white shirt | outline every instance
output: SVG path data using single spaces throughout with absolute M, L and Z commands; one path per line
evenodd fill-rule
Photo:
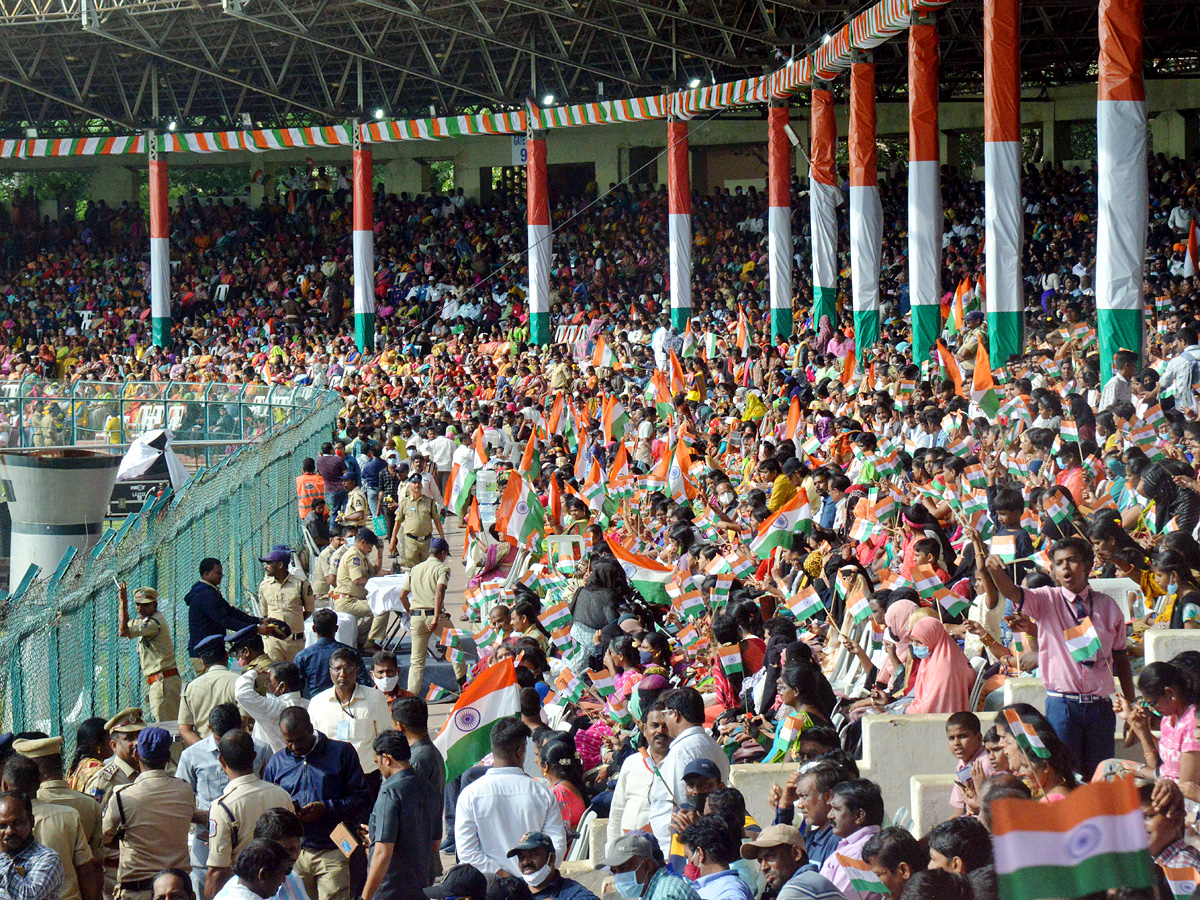
M 671 835 L 671 815 L 675 808 L 685 797 L 683 774 L 689 764 L 698 759 L 708 759 L 716 764 L 724 782 L 728 778 L 730 767 L 728 758 L 721 748 L 703 727 L 696 725 L 686 729 L 672 740 L 669 751 L 660 768 L 661 779 L 655 778 L 650 793 L 650 825 L 661 848 L 669 848 Z
M 613 844 L 624 833 L 643 829 L 649 822 L 649 796 L 655 777 L 650 759 L 641 752 L 630 754 L 622 764 L 610 808 L 605 853 L 610 852 Z
M 343 706 L 332 687 L 311 698 L 308 708 L 313 727 L 331 739 L 348 742 L 353 745 L 358 754 L 364 773 L 368 774 L 377 770 L 372 744 L 377 735 L 392 728 L 390 712 L 386 698 L 379 689 L 357 685 L 349 703 Z
M 244 711 L 255 720 L 255 735 L 263 739 L 274 753 L 284 749 L 284 743 L 279 725 L 279 719 L 284 709 L 295 706 L 307 709 L 309 701 L 302 697 L 299 691 L 291 692 L 280 695 L 259 695 L 255 689 L 256 670 L 248 669 L 241 674 L 235 683 L 235 700 Z
M 245 886 L 238 877 L 233 876 L 221 889 L 214 897 L 214 900 L 267 900 L 255 893 Z
M 455 843 L 459 862 L 473 865 L 486 875 L 493 875 L 502 869 L 519 878 L 520 873 L 516 858 L 509 858 L 507 854 L 527 832 L 540 831 L 548 835 L 554 844 L 556 860 L 564 857 L 567 842 L 562 816 L 557 799 L 545 784 L 530 778 L 523 770 L 513 767 L 492 768 L 460 793 L 455 810 Z
M 450 471 L 456 444 L 454 440 L 445 436 L 440 436 L 429 442 L 428 447 L 430 459 L 440 472 L 446 472 Z

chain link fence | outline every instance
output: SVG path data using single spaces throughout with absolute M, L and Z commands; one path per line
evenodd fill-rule
M 197 474 L 175 494 L 168 493 L 128 519 L 119 531 L 109 531 L 91 551 L 80 553 L 48 577 L 0 602 L 0 731 L 39 731 L 66 738 L 68 759 L 79 723 L 92 716 L 108 718 L 126 707 L 143 706 L 147 687 L 141 675 L 135 641 L 118 637 L 116 581 L 126 580 L 130 595 L 141 585 L 159 590 L 159 608 L 170 626 L 180 673 L 186 681 L 193 676 L 187 653 L 187 608 L 182 599 L 198 577 L 199 562 L 207 556 L 222 560 L 225 576 L 221 591 L 234 605 L 250 610 L 247 594 L 256 592 L 264 572 L 257 558 L 276 544 L 303 547 L 295 487 L 303 457 L 317 457 L 321 443 L 330 439 L 341 399 L 333 392 L 317 392 L 307 413 Z

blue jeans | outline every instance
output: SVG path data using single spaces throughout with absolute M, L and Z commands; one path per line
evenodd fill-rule
M 336 522 L 337 515 L 345 509 L 348 496 L 348 492 L 344 489 L 340 489 L 335 491 L 325 491 L 325 497 L 327 510 L 329 514 L 331 523 Z
M 1115 753 L 1115 734 L 1116 716 L 1110 702 L 1103 698 L 1088 704 L 1062 697 L 1046 696 L 1046 718 L 1058 736 L 1072 753 L 1085 781 L 1090 779 L 1100 763 L 1113 757 Z
M 379 488 L 366 487 L 365 490 L 368 502 L 369 511 L 372 517 L 378 515 L 381 492 Z

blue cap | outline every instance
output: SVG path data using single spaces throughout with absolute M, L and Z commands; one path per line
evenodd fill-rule
M 195 646 L 195 650 L 199 652 L 215 650 L 218 648 L 224 648 L 225 641 L 225 637 L 224 633 L 211 635 L 201 640 Z
M 431 541 L 430 549 L 432 553 L 441 552 L 449 552 L 449 547 L 448 542 L 444 539 L 440 537 L 434 537 Z
M 137 750 L 140 758 L 153 762 L 161 760 L 168 756 L 172 738 L 168 731 L 160 727 L 153 726 L 144 729 L 139 733 L 137 741 Z
M 227 641 L 232 648 L 236 649 L 246 643 L 252 638 L 258 638 L 258 624 L 251 624 L 239 630 L 229 637 Z
M 269 552 L 263 556 L 259 557 L 259 562 L 270 563 L 281 563 L 290 562 L 291 556 L 290 550 L 286 547 L 281 545 L 277 545 Z
M 694 760 L 686 766 L 682 777 L 686 780 L 690 776 L 700 776 L 712 780 L 721 781 L 721 774 L 719 769 L 713 761 L 706 758 L 699 758 Z

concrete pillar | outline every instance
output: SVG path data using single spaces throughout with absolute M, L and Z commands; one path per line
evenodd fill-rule
M 1059 120 L 1055 118 L 1050 118 L 1043 122 L 1043 161 L 1048 164 L 1057 164 L 1062 163 L 1069 159 L 1071 139 L 1071 122 Z
M 124 166 L 110 165 L 94 169 L 91 173 L 88 197 L 94 201 L 105 201 L 110 208 L 119 207 L 123 201 L 133 202 L 138 198 L 134 170 Z
M 265 168 L 261 163 L 257 161 L 249 165 L 249 182 L 248 205 L 252 208 L 258 207 L 263 201 L 266 195 L 266 180 Z M 262 178 L 256 181 L 255 176 L 260 171 L 264 173 Z
M 943 131 L 939 133 L 939 150 L 942 163 L 956 169 L 961 172 L 961 138 L 960 133 Z
M 1200 124 L 1195 111 L 1168 110 L 1158 114 L 1151 123 L 1151 131 L 1154 154 L 1162 153 L 1169 157 L 1189 158 L 1195 152 L 1200 141 Z
M 382 168 L 385 193 L 399 195 L 406 192 L 411 198 L 422 192 L 422 166 L 414 160 L 406 158 L 398 158 L 387 161 Z
M 613 143 L 604 142 L 596 145 L 595 172 L 595 178 L 598 196 L 608 190 L 610 184 L 619 182 L 621 177 L 619 156 L 621 152 Z

